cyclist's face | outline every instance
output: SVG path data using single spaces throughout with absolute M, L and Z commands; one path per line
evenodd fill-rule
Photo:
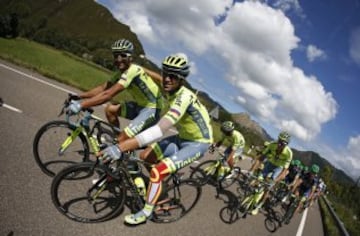
M 131 54 L 125 53 L 113 53 L 114 60 L 114 64 L 119 70 L 123 71 L 129 68 L 131 61 Z
M 162 74 L 163 80 L 162 79 L 162 84 L 164 91 L 170 93 L 176 91 L 182 84 L 182 78 L 179 76 L 175 74 L 167 73 L 163 72 Z

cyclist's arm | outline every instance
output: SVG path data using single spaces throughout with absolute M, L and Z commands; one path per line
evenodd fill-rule
M 124 90 L 124 86 L 122 84 L 118 83 L 116 83 L 108 89 L 101 92 L 95 96 L 88 99 L 86 99 L 81 102 L 81 106 L 82 108 L 86 108 L 102 104 L 108 101 L 115 96 L 115 95 Z
M 155 72 L 144 67 L 143 68 L 143 69 L 147 75 L 148 74 L 156 83 L 162 83 L 162 76 L 156 72 Z
M 88 91 L 84 92 L 78 95 L 82 99 L 90 98 L 95 96 L 104 91 L 109 87 L 111 86 L 110 82 L 108 81 Z

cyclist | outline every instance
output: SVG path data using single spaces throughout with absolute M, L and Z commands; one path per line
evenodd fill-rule
M 292 185 L 293 187 L 294 185 L 300 177 L 302 172 L 301 166 L 302 164 L 300 160 L 292 160 L 286 175 L 284 180 L 288 190 L 292 189 Z M 287 196 L 285 196 L 282 200 L 282 202 L 285 202 L 287 200 Z
M 298 212 L 301 206 L 302 207 L 304 208 L 308 206 L 303 205 L 308 201 L 309 202 L 313 197 L 315 191 L 318 184 L 319 180 L 318 174 L 320 169 L 318 165 L 314 164 L 313 164 L 310 169 L 306 174 L 302 175 L 293 187 L 292 190 L 296 197 L 301 197 L 300 202 L 295 212 Z
M 227 146 L 224 152 L 225 155 L 227 160 L 228 167 L 222 167 L 218 176 L 219 179 L 222 179 L 226 174 L 230 173 L 230 172 L 236 164 L 239 158 L 243 158 L 241 156 L 243 149 L 245 145 L 245 140 L 243 136 L 239 131 L 235 130 L 235 126 L 233 122 L 231 121 L 226 121 L 222 123 L 221 127 L 221 131 L 223 135 L 219 141 L 210 146 L 210 152 L 213 152 L 215 148 L 221 146 L 226 140 Z
M 278 139 L 276 142 L 272 142 L 266 146 L 261 155 L 255 162 L 252 166 L 249 173 L 252 174 L 254 170 L 256 170 L 261 163 L 264 162 L 264 168 L 260 177 L 267 178 L 270 173 L 272 181 L 273 179 L 274 184 L 283 179 L 285 175 L 293 157 L 293 154 L 288 144 L 290 141 L 290 136 L 287 132 L 283 131 L 278 135 Z M 268 190 L 264 194 L 263 198 L 258 205 L 255 210 L 251 213 L 256 215 L 265 202 L 268 196 Z
M 145 207 L 139 212 L 125 216 L 125 222 L 128 224 L 139 224 L 145 222 L 151 216 L 152 212 L 162 190 L 162 180 L 167 176 L 201 158 L 208 149 L 213 140 L 213 134 L 209 115 L 207 109 L 200 102 L 194 93 L 184 86 L 186 77 L 188 76 L 190 67 L 188 60 L 185 54 L 180 53 L 167 56 L 162 63 L 162 83 L 164 92 L 169 104 L 169 109 L 159 121 L 157 124 L 141 132 L 134 137 L 116 145 L 111 146 L 103 150 L 103 158 L 118 159 L 121 157 L 121 153 L 151 144 L 140 154 L 140 158 L 151 163 L 156 163 L 151 170 L 150 175 L 150 182 L 147 193 L 147 197 Z M 167 137 L 155 143 L 152 143 L 164 135 L 164 132 L 175 125 L 179 134 Z
M 160 116 L 160 111 L 162 104 L 162 96 L 159 86 L 144 72 L 143 68 L 133 63 L 134 46 L 131 42 L 125 39 L 121 39 L 114 42 L 111 48 L 114 59 L 114 64 L 118 70 L 109 81 L 90 90 L 79 95 L 80 101 L 72 101 L 69 108 L 75 114 L 79 112 L 82 108 L 86 108 L 102 104 L 109 101 L 117 94 L 125 90 L 129 92 L 136 101 L 123 102 L 119 104 L 110 104 L 106 106 L 105 111 L 106 116 L 109 122 L 115 126 L 119 127 L 118 115 L 131 120 L 130 124 L 119 134 L 118 140 L 122 141 L 127 139 L 133 137 L 142 130 L 156 123 Z

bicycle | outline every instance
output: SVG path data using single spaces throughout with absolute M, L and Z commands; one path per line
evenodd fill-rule
M 100 161 L 79 163 L 64 169 L 54 177 L 51 187 L 51 191 L 52 201 L 58 211 L 70 219 L 78 222 L 87 223 L 94 223 L 109 220 L 117 216 L 123 211 L 125 203 L 128 203 L 132 212 L 136 212 L 142 209 L 145 203 L 144 196 L 134 183 L 133 176 L 127 168 L 127 162 L 131 161 L 139 164 L 139 170 L 142 171 L 141 164 L 146 165 L 147 163 L 140 160 L 123 155 L 123 160 L 114 161 L 109 165 L 104 164 Z M 156 205 L 150 220 L 159 223 L 167 223 L 177 221 L 189 212 L 195 206 L 199 199 L 201 194 L 201 188 L 195 180 L 189 179 L 182 179 L 180 174 L 172 173 L 163 183 L 163 190 Z M 129 190 L 129 195 L 126 194 Z
M 242 218 L 246 218 L 247 214 L 251 213 L 257 206 L 262 198 L 266 190 L 270 188 L 272 184 L 266 180 L 260 179 L 256 176 L 250 175 L 249 177 L 247 190 L 244 196 L 241 193 L 238 197 L 238 200 L 232 202 L 220 210 L 219 214 L 222 221 L 229 224 L 233 223 L 240 218 L 240 213 Z
M 36 133 L 33 143 L 33 154 L 36 162 L 42 171 L 47 175 L 51 177 L 55 176 L 56 173 L 65 166 L 78 162 L 90 161 L 90 154 L 96 154 L 100 149 L 102 144 L 108 144 L 116 142 L 115 136 L 120 130 L 96 116 L 92 114 L 94 110 L 90 108 L 83 110 L 76 116 L 64 112 L 75 95 L 69 94 L 60 112 L 59 117 L 65 113 L 65 120 L 59 120 L 51 121 L 43 125 Z
M 227 188 L 231 186 L 242 173 L 240 167 L 234 167 L 232 171 L 224 174 L 224 176 L 220 176 L 220 172 L 221 168 L 226 168 L 225 165 L 227 157 L 225 154 L 217 150 L 217 154 L 220 156 L 215 160 L 208 160 L 201 163 L 195 167 L 190 167 L 192 170 L 190 174 L 190 178 L 197 180 L 200 185 L 203 186 L 206 184 L 210 184 L 217 187 L 223 188 Z

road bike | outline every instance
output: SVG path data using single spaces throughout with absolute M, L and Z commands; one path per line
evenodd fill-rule
M 57 210 L 70 219 L 78 222 L 87 223 L 92 223 L 101 222 L 112 219 L 123 212 L 125 204 L 129 206 L 130 210 L 134 213 L 142 209 L 145 203 L 143 191 L 139 190 L 134 180 L 134 175 L 127 169 L 127 162 L 131 161 L 139 164 L 137 169 L 141 171 L 146 163 L 138 159 L 125 154 L 121 160 L 115 161 L 110 165 L 104 164 L 100 161 L 79 163 L 68 167 L 59 172 L 53 180 L 51 187 L 51 194 L 52 200 Z M 150 220 L 160 223 L 166 223 L 173 222 L 178 220 L 191 211 L 198 201 L 201 194 L 201 188 L 195 180 L 189 179 L 183 179 L 181 174 L 173 173 L 167 179 L 163 181 L 163 190 L 155 207 Z
M 195 167 L 190 167 L 192 170 L 190 174 L 190 178 L 197 180 L 200 185 L 203 186 L 206 184 L 210 184 L 222 188 L 227 188 L 233 184 L 240 175 L 242 175 L 241 169 L 238 167 L 234 167 L 233 170 L 229 171 L 231 169 L 225 165 L 227 156 L 223 153 L 218 150 L 217 151 L 218 156 L 216 160 L 208 160 L 201 163 Z M 228 172 L 227 170 L 223 170 L 228 168 Z
M 93 114 L 93 108 L 83 110 L 77 115 L 75 115 L 65 112 L 72 99 L 73 95 L 69 94 L 67 99 L 66 99 L 59 115 L 60 116 L 65 113 L 65 120 L 59 120 L 51 121 L 43 125 L 36 133 L 33 143 L 33 154 L 36 162 L 42 171 L 47 175 L 52 177 L 63 168 L 73 163 L 80 162 L 89 161 L 91 156 L 97 153 L 100 149 L 102 144 L 111 144 L 116 142 L 116 134 L 120 132 L 118 128 L 111 125 Z
M 265 192 L 271 188 L 272 184 L 269 180 L 265 179 L 265 180 L 251 174 L 248 179 L 248 184 L 245 194 L 242 192 L 237 196 L 237 201 L 228 202 L 227 206 L 223 207 L 220 211 L 219 214 L 222 221 L 229 224 L 233 223 L 240 218 L 244 218 L 256 208 L 265 194 Z M 241 190 L 243 191 L 244 186 Z

